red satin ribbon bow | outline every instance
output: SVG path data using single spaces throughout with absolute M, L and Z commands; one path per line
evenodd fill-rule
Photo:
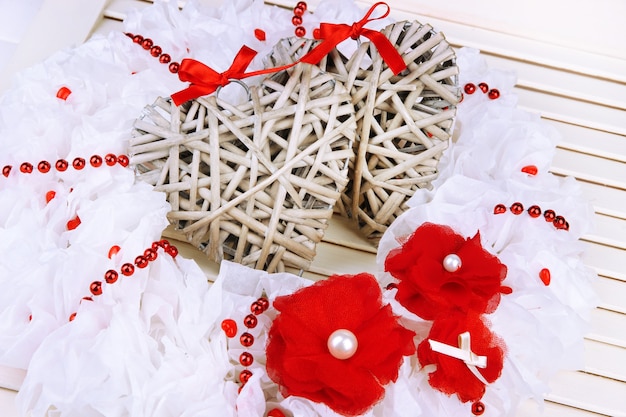
M 246 74 L 245 71 L 256 55 L 256 51 L 244 45 L 237 54 L 232 64 L 226 71 L 219 73 L 206 65 L 193 59 L 183 59 L 178 72 L 179 79 L 184 82 L 191 82 L 188 88 L 171 95 L 172 99 L 175 105 L 179 105 L 193 99 L 215 92 L 219 87 L 223 87 L 230 83 L 233 78 L 239 80 L 257 74 L 253 73 Z
M 384 34 L 378 31 L 364 28 L 366 24 L 372 21 L 382 19 L 388 16 L 390 12 L 390 8 L 385 2 L 378 2 L 372 6 L 364 17 L 351 25 L 343 24 L 320 23 L 320 38 L 323 41 L 315 48 L 303 57 L 299 61 L 311 64 L 316 65 L 340 43 L 350 37 L 355 40 L 362 36 L 366 37 L 375 45 L 383 59 L 395 75 L 407 68 L 402 57 Z M 387 9 L 383 15 L 372 19 L 369 18 L 373 12 L 380 5 L 384 5 Z

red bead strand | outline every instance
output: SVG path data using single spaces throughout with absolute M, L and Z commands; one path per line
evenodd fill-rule
M 178 62 L 172 62 L 170 54 L 163 53 L 163 49 L 159 45 L 155 45 L 153 40 L 149 38 L 145 38 L 141 35 L 134 35 L 130 33 L 125 33 L 133 42 L 139 45 L 144 49 L 148 51 L 152 57 L 157 58 L 161 64 L 168 65 L 168 70 L 172 73 L 177 73 L 179 69 L 180 65 Z
M 546 222 L 551 223 L 556 229 L 569 231 L 570 226 L 564 216 L 559 215 L 558 216 L 554 210 L 548 209 L 542 212 L 542 209 L 537 205 L 531 205 L 526 211 L 531 218 L 537 218 L 541 217 L 543 212 L 543 217 Z M 519 202 L 515 202 L 508 209 L 515 215 L 520 215 L 524 212 L 524 208 L 523 204 Z M 507 213 L 507 207 L 503 204 L 498 204 L 494 207 L 493 214 L 496 215 Z
M 303 17 L 308 7 L 306 2 L 301 1 L 296 4 L 293 10 L 294 15 L 292 18 L 292 24 L 296 27 L 294 31 L 296 37 L 303 38 L 306 34 L 306 30 L 303 25 Z
M 499 98 L 500 94 L 499 90 L 495 89 L 490 89 L 487 83 L 482 82 L 478 84 L 478 87 L 474 83 L 466 83 L 463 89 L 464 93 L 470 95 L 474 94 L 478 88 L 483 93 L 486 94 L 489 99 L 494 100 Z M 461 102 L 463 99 L 463 93 L 461 96 Z

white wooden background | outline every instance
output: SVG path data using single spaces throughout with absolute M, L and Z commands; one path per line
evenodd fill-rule
M 595 207 L 596 231 L 584 237 L 587 247 L 585 260 L 600 276 L 597 287 L 602 303 L 594 312 L 591 332 L 585 338 L 586 355 L 584 368 L 576 372 L 562 372 L 553 380 L 544 411 L 540 413 L 532 403 L 524 404 L 517 417 L 575 417 L 626 416 L 626 17 L 626 0 L 596 0 L 582 3 L 565 0 L 530 0 L 517 2 L 493 0 L 449 0 L 445 2 L 418 0 L 388 0 L 396 19 L 414 19 L 430 23 L 444 34 L 455 47 L 470 46 L 480 49 L 493 67 L 515 70 L 518 75 L 517 93 L 522 108 L 541 114 L 545 121 L 560 131 L 563 137 L 551 169 L 557 175 L 571 175 L 579 180 L 587 197 Z M 0 0 L 0 17 L 12 13 L 26 20 L 21 30 L 7 29 L 0 18 L 0 90 L 7 86 L 11 74 L 42 59 L 59 48 L 81 43 L 92 34 L 122 29 L 122 20 L 129 9 L 149 6 L 148 0 Z M 357 273 L 374 265 L 374 250 L 357 234 L 348 229 L 342 219 L 334 219 L 308 277 L 316 279 L 334 273 Z M 14 392 L 0 388 L 0 416 L 18 416 L 12 403 Z M 210 278 L 216 274 L 217 266 L 200 258 L 199 262 Z M 296 0 L 266 0 L 266 3 L 292 8 Z M 196 252 L 187 247 L 182 254 L 192 257 Z M 374 4 L 373 0 L 358 1 L 364 7 Z M 320 0 L 308 0 L 309 6 L 313 9 Z M 4 375 L 9 388 L 13 375 Z M 208 3 L 220 4 L 221 0 L 203 0 Z M 30 13 L 20 11 L 22 6 L 30 7 Z

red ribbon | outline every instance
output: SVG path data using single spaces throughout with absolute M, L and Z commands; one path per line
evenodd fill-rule
M 341 24 L 321 23 L 320 26 L 319 38 L 323 40 L 317 47 L 301 58 L 301 62 L 316 65 L 340 43 L 350 37 L 356 40 L 361 36 L 368 38 L 377 48 L 381 56 L 395 75 L 407 68 L 402 57 L 384 34 L 378 31 L 364 28 L 366 24 L 372 21 L 382 19 L 388 16 L 390 12 L 390 8 L 385 2 L 378 2 L 372 6 L 364 17 L 351 25 Z M 380 5 L 384 5 L 387 9 L 383 15 L 375 18 L 370 19 L 371 14 Z
M 184 82 L 190 82 L 190 85 L 185 89 L 171 95 L 171 97 L 175 105 L 179 105 L 193 99 L 213 93 L 220 87 L 226 86 L 233 80 L 239 80 L 258 75 L 274 73 L 294 66 L 296 63 L 291 64 L 276 68 L 273 68 L 246 73 L 245 71 L 257 54 L 256 51 L 244 45 L 237 54 L 232 64 L 226 71 L 219 73 L 201 62 L 191 59 L 183 59 L 178 72 L 179 79 Z

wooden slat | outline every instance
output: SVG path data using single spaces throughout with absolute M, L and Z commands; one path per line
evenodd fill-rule
M 626 351 L 624 348 L 609 344 L 587 339 L 585 342 L 585 371 L 596 375 L 622 382 L 626 382 L 626 362 L 622 359 L 626 355 Z

